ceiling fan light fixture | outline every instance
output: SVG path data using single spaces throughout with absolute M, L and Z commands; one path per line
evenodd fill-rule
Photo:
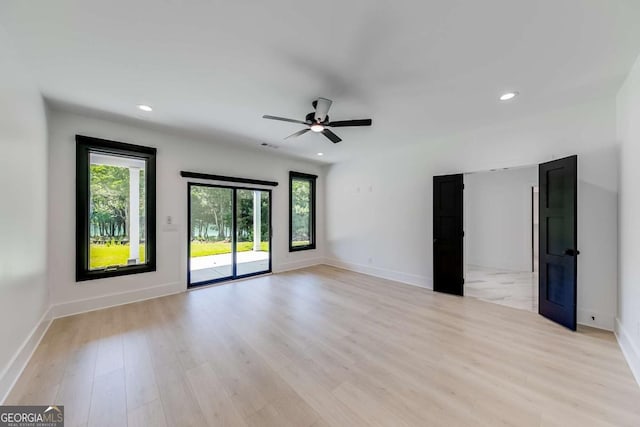
M 323 125 L 318 123 L 316 123 L 310 126 L 311 131 L 318 133 L 323 131 L 325 129 Z

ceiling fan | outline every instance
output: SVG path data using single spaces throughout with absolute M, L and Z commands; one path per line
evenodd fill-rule
M 328 112 L 333 101 L 323 98 L 319 98 L 311 103 L 315 111 L 307 114 L 304 121 L 279 117 L 275 116 L 265 115 L 262 118 L 301 124 L 308 127 L 293 134 L 286 137 L 285 139 L 294 138 L 302 135 L 310 131 L 322 134 L 334 143 L 342 142 L 342 139 L 329 129 L 331 127 L 371 126 L 372 119 L 364 119 L 337 121 L 330 122 Z

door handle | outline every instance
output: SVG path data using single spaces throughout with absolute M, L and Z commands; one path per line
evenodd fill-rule
M 571 256 L 576 256 L 580 254 L 580 251 L 578 250 L 570 249 L 566 249 L 564 255 Z

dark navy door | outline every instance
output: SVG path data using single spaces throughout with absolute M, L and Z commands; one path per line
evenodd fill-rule
M 434 291 L 463 296 L 463 279 L 463 254 L 463 192 L 464 186 L 462 173 L 457 175 L 437 176 L 433 177 L 433 216 L 433 255 L 434 280 L 433 286 Z
M 540 257 L 539 280 L 539 313 L 544 316 L 572 330 L 576 330 L 577 280 L 577 217 L 577 155 L 539 165 L 539 194 L 540 224 L 539 251 Z

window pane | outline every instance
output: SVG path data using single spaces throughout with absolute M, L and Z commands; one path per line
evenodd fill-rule
M 146 160 L 129 157 L 122 157 L 98 153 L 90 153 L 89 198 L 89 270 L 95 270 L 120 266 L 146 264 L 147 260 L 145 248 L 146 209 L 145 204 L 145 184 Z
M 312 218 L 311 205 L 311 183 L 309 180 L 297 179 L 292 179 L 292 238 L 291 247 L 297 247 L 310 245 L 312 239 L 311 222 Z

